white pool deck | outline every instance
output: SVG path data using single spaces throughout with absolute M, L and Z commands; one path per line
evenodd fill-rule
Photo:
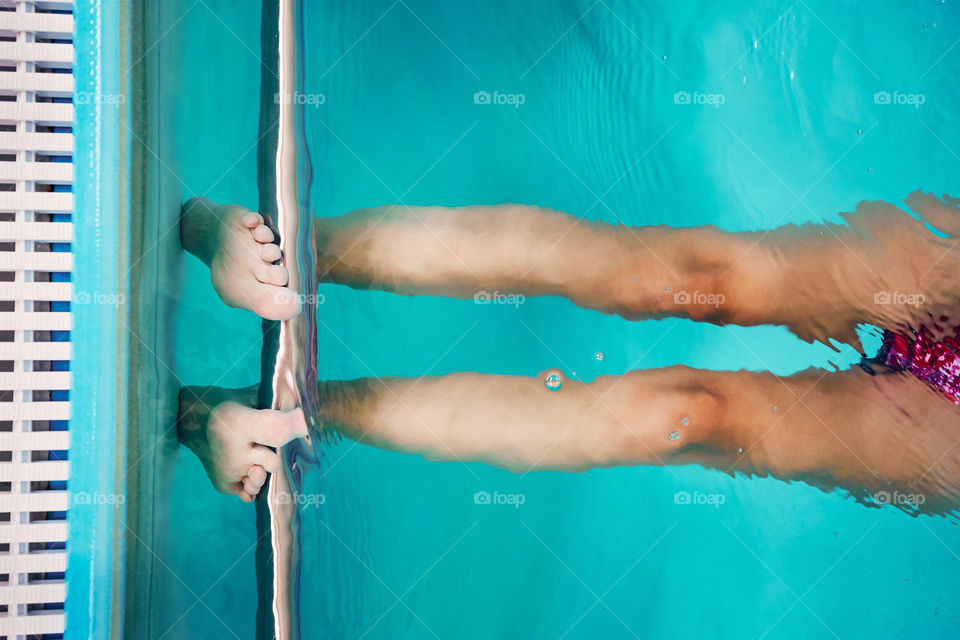
M 69 463 L 56 453 L 69 450 L 69 431 L 50 430 L 50 420 L 69 421 L 71 404 L 50 393 L 70 389 L 70 372 L 52 370 L 51 362 L 71 360 L 71 343 L 50 332 L 71 331 L 71 313 L 51 309 L 51 302 L 71 301 L 71 283 L 51 281 L 50 273 L 71 272 L 73 265 L 72 252 L 51 250 L 51 243 L 72 243 L 74 222 L 50 221 L 51 214 L 73 214 L 73 200 L 73 163 L 64 159 L 73 155 L 73 103 L 46 101 L 74 97 L 72 67 L 74 58 L 72 2 L 0 1 L 0 637 L 21 639 L 37 633 L 62 638 L 64 621 L 66 550 L 41 548 L 46 543 L 67 543 L 67 524 L 62 518 L 70 500 L 63 484 L 69 477 Z

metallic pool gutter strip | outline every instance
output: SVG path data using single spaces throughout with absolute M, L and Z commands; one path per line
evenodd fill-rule
M 128 85 L 121 79 L 120 68 L 129 68 L 129 3 L 75 0 L 75 94 L 94 98 L 75 102 L 75 185 L 74 290 L 127 296 L 129 287 L 125 277 L 129 248 L 129 146 L 121 131 L 129 116 L 128 101 L 98 99 L 107 96 L 129 96 Z M 71 504 L 75 495 L 125 494 L 122 473 L 124 465 L 128 358 L 127 332 L 122 329 L 127 305 L 73 304 L 71 416 L 70 420 Z M 122 626 L 124 534 L 124 508 L 113 501 L 91 501 L 83 507 L 81 520 L 76 509 L 69 509 L 67 519 L 69 530 L 65 638 L 121 638 Z
M 260 190 L 260 210 L 278 232 L 284 263 L 290 274 L 288 288 L 304 301 L 302 314 L 281 323 L 264 322 L 259 406 L 288 411 L 302 404 L 312 426 L 316 424 L 316 308 L 313 296 L 301 295 L 315 287 L 312 255 L 311 216 L 300 216 L 297 177 L 298 169 L 295 100 L 297 37 L 296 18 L 303 12 L 300 0 L 264 0 L 261 27 L 262 63 L 260 133 L 258 155 L 258 183 Z M 260 543 L 257 553 L 258 595 L 257 638 L 300 639 L 299 618 L 299 567 L 300 561 L 298 496 L 304 467 L 315 461 L 312 441 L 307 439 L 288 444 L 280 453 L 284 463 L 283 471 L 273 475 L 257 503 L 257 524 Z
M 294 73 L 293 0 L 280 0 L 278 16 L 278 66 L 279 90 L 278 133 L 275 163 L 277 223 L 284 264 L 293 267 L 297 262 L 296 236 L 299 230 L 296 175 L 296 137 L 294 129 L 293 102 L 281 98 L 293 95 Z M 275 628 L 274 636 L 278 640 L 292 640 L 300 637 L 297 621 L 299 612 L 292 600 L 293 584 L 292 573 L 296 565 L 298 515 L 294 500 L 285 499 L 294 493 L 288 474 L 281 472 L 274 475 L 266 493 L 271 515 L 270 519 L 274 566 L 273 609 Z M 296 381 L 294 376 L 296 345 L 292 343 L 293 325 L 299 321 L 296 317 L 281 324 L 273 377 L 273 409 L 292 410 L 299 404 Z M 288 287 L 293 291 L 300 292 L 299 272 L 295 267 L 287 269 L 290 273 Z
M 278 61 L 279 53 L 279 9 L 278 0 L 263 0 L 261 12 L 261 76 L 259 126 L 257 156 L 258 210 L 275 228 L 277 217 L 277 191 L 276 158 L 278 139 L 279 104 L 272 98 L 279 93 Z M 275 615 L 273 609 L 274 579 L 274 555 L 272 541 L 271 511 L 267 500 L 263 499 L 269 490 L 262 490 L 259 498 L 255 501 L 257 538 L 255 557 L 257 596 L 255 639 L 270 640 L 275 636 Z M 278 345 L 280 323 L 262 320 L 261 377 L 258 396 L 258 408 L 270 408 L 273 403 L 273 381 Z

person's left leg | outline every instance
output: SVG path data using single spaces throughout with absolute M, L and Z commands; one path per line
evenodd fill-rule
M 960 452 L 956 408 L 914 378 L 893 374 L 870 375 L 858 370 L 836 373 L 810 371 L 783 378 L 768 373 L 703 371 L 680 366 L 602 377 L 588 384 L 570 380 L 554 369 L 532 377 L 459 373 L 436 377 L 367 379 L 320 383 L 319 394 L 326 427 L 357 441 L 393 451 L 416 453 L 435 461 L 479 461 L 517 472 L 541 470 L 579 471 L 610 466 L 698 464 L 730 473 L 737 471 L 806 481 L 819 487 L 922 495 L 925 509 L 943 510 L 955 509 L 960 480 Z M 257 434 L 256 421 L 271 419 L 272 413 L 245 409 L 244 423 Z
M 481 461 L 516 472 L 543 470 L 579 471 L 610 466 L 698 464 L 730 473 L 737 471 L 806 481 L 821 488 L 921 495 L 922 506 L 932 510 L 956 509 L 960 478 L 960 441 L 956 408 L 916 379 L 894 374 L 871 376 L 859 370 L 836 373 L 810 371 L 783 378 L 768 373 L 703 371 L 680 366 L 602 377 L 590 383 L 571 381 L 554 369 L 533 377 L 463 373 L 415 379 L 368 379 L 320 384 L 320 396 L 327 428 L 336 429 L 349 438 L 391 450 L 421 454 L 429 460 Z M 549 389 L 557 380 L 562 384 L 558 390 Z

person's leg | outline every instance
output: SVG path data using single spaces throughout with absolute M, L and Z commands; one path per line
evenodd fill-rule
M 955 262 L 940 260 L 955 240 L 935 237 L 919 222 L 891 204 L 862 202 L 854 214 L 845 214 L 848 225 L 787 226 L 763 232 L 729 233 L 714 227 L 632 227 L 587 221 L 556 211 L 521 205 L 477 206 L 455 208 L 391 206 L 360 210 L 337 217 L 315 219 L 318 279 L 361 288 L 382 289 L 408 295 L 424 294 L 468 298 L 495 293 L 565 296 L 579 305 L 635 319 L 680 315 L 716 323 L 785 325 L 804 340 L 835 339 L 857 345 L 855 330 L 859 323 L 894 324 L 917 315 L 916 295 L 878 305 L 878 294 L 900 292 L 923 295 L 927 303 L 954 304 L 960 303 Z M 907 203 L 921 215 L 949 233 L 960 226 L 956 200 L 942 201 L 916 192 Z
M 439 377 L 366 379 L 320 383 L 319 392 L 326 427 L 354 440 L 389 450 L 419 454 L 436 461 L 479 461 L 517 472 L 544 470 L 578 471 L 610 466 L 698 464 L 728 473 L 740 472 L 808 482 L 823 489 L 844 488 L 858 495 L 918 496 L 922 510 L 938 512 L 956 510 L 960 479 L 960 450 L 956 408 L 915 378 L 890 373 L 872 376 L 857 370 L 840 373 L 806 372 L 783 378 L 766 373 L 701 371 L 678 366 L 599 378 L 591 383 L 572 382 L 553 369 L 534 377 L 458 373 Z M 266 474 L 279 468 L 279 458 L 263 445 L 278 446 L 307 433 L 301 413 L 253 409 L 254 389 L 189 388 L 181 392 L 180 439 L 200 457 L 215 487 L 249 501 L 258 492 Z M 548 376 L 558 376 L 561 387 L 553 392 L 546 384 Z
M 784 378 L 765 373 L 700 371 L 681 366 L 602 377 L 586 384 L 566 379 L 554 369 L 533 377 L 462 373 L 416 379 L 366 379 L 319 385 L 326 426 L 354 440 L 390 450 L 422 454 L 429 460 L 484 462 L 516 472 L 540 470 L 582 471 L 590 468 L 629 465 L 699 464 L 729 473 L 740 472 L 802 480 L 826 489 L 841 487 L 858 493 L 895 492 L 923 495 L 921 508 L 944 511 L 955 508 L 960 481 L 960 452 L 956 408 L 915 379 L 894 374 L 870 376 L 861 371 L 830 373 L 811 371 Z M 561 375 L 562 387 L 554 392 L 545 385 L 547 375 Z
M 407 295 L 444 295 L 463 299 L 509 293 L 565 296 L 578 305 L 634 319 L 680 316 L 722 324 L 782 324 L 807 341 L 833 339 L 857 345 L 856 328 L 862 322 L 889 327 L 926 322 L 928 308 L 952 316 L 960 307 L 956 261 L 946 259 L 960 233 L 958 201 L 947 196 L 945 201 L 915 191 L 906 202 L 915 213 L 952 237 L 940 238 L 892 204 L 878 202 L 861 203 L 854 214 L 845 214 L 847 225 L 788 226 L 760 232 L 729 233 L 714 227 L 631 227 L 586 221 L 556 211 L 521 205 L 478 206 L 454 208 L 391 206 L 360 210 L 337 217 L 315 219 L 317 279 L 365 289 L 383 289 Z M 260 215 L 235 205 L 220 205 L 196 197 L 185 204 L 181 227 L 182 245 L 209 265 L 216 290 L 228 304 L 249 309 L 264 317 L 280 319 L 297 313 L 297 298 L 284 288 L 286 269 L 274 263 L 280 255 Z
M 295 315 L 300 308 L 296 294 L 285 288 L 289 272 L 281 265 L 275 264 L 280 258 L 280 248 L 273 243 L 274 234 L 264 223 L 261 215 L 236 205 L 220 205 L 206 198 L 192 198 L 183 205 L 180 227 L 182 247 L 202 260 L 210 269 L 213 287 L 228 306 L 247 309 L 266 319 L 281 320 Z

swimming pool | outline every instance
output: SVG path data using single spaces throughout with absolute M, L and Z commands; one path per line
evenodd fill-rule
M 512 202 L 543 205 L 588 218 L 628 224 L 717 225 L 730 231 L 828 219 L 868 198 L 899 202 L 910 190 L 955 191 L 960 131 L 949 115 L 958 97 L 957 9 L 951 2 L 797 3 L 683 2 L 306 2 L 307 132 L 314 168 L 310 199 L 318 216 L 387 203 L 455 205 Z M 583 474 L 512 474 L 477 464 L 435 463 L 345 442 L 327 448 L 321 469 L 308 475 L 304 493 L 319 498 L 303 508 L 302 625 L 308 638 L 849 637 L 953 637 L 956 626 L 956 557 L 960 539 L 953 521 L 865 507 L 842 495 L 769 479 L 732 478 L 693 467 L 596 470 Z M 554 365 L 581 379 L 678 363 L 710 369 L 768 369 L 784 375 L 809 367 L 850 366 L 858 357 L 801 342 L 780 328 L 721 328 L 677 319 L 631 323 L 546 297 L 508 305 L 364 292 L 323 284 L 320 317 L 320 378 L 440 374 L 458 370 L 531 375 Z M 160 91 L 155 113 L 163 211 L 194 194 L 255 206 L 259 3 L 204 0 L 152 4 Z M 213 492 L 197 460 L 182 451 L 169 473 L 168 529 L 152 579 L 149 627 L 155 637 L 253 637 L 253 548 L 256 538 L 252 509 Z M 241 386 L 256 381 L 259 370 L 259 322 L 218 302 L 202 264 L 187 256 L 179 273 L 157 287 L 177 303 L 172 339 L 173 368 L 184 383 Z M 677 504 L 682 491 L 723 497 L 723 504 Z M 477 492 L 523 497 L 522 504 L 476 504 Z

